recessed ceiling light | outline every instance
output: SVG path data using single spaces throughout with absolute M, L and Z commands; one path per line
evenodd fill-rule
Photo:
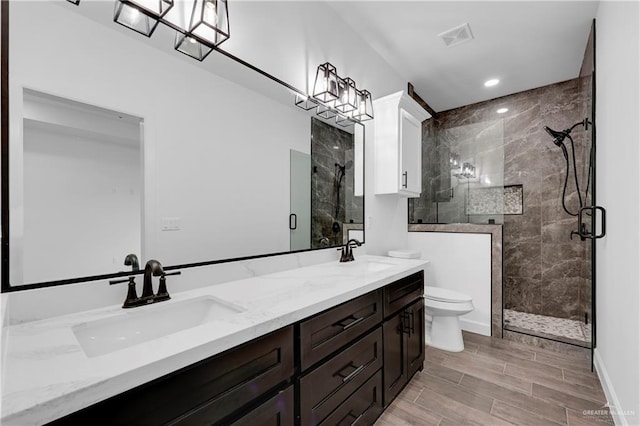
M 501 108 L 496 111 L 498 114 L 502 114 L 508 112 L 508 108 Z
M 484 84 L 485 87 L 492 87 L 498 84 L 501 81 L 498 79 L 489 79 L 491 80 L 487 80 Z

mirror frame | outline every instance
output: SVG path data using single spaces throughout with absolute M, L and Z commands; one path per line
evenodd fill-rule
M 1 232 L 2 240 L 0 250 L 1 254 L 0 267 L 1 293 L 20 291 L 122 277 L 126 277 L 144 274 L 144 269 L 136 272 L 129 271 L 65 279 L 12 286 L 10 282 L 10 247 L 9 168 L 9 58 L 9 6 L 10 0 L 0 0 L 0 56 L 1 60 L 0 77 L 1 98 L 0 103 L 0 145 L 1 159 L 0 164 L 1 194 L 0 198 Z M 314 248 L 268 253 L 232 258 L 220 259 L 168 266 L 164 266 L 164 270 L 168 271 L 255 259 L 322 250 L 333 249 L 340 246 Z M 213 50 L 273 81 L 296 94 L 310 96 L 305 92 L 270 74 L 256 66 L 218 47 L 214 47 Z M 363 218 L 365 217 L 366 205 L 365 195 L 366 191 L 366 158 L 365 127 L 363 123 L 355 122 L 354 126 L 362 126 L 363 166 L 362 176 L 363 198 Z M 301 113 L 310 119 L 312 116 L 301 109 Z M 363 222 L 363 233 L 365 231 Z

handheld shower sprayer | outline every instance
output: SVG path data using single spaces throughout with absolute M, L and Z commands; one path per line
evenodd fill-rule
M 566 138 L 568 134 L 563 131 L 556 131 L 552 129 L 547 126 L 543 126 L 544 130 L 553 138 L 553 143 L 559 147 L 563 146 L 563 142 L 565 138 Z
M 557 131 L 545 126 L 543 128 L 553 139 L 553 143 L 557 146 L 561 148 L 565 162 L 566 167 L 564 184 L 562 198 L 562 206 L 566 213 L 572 216 L 578 216 L 579 212 L 575 213 L 571 212 L 567 207 L 565 202 L 569 173 L 569 153 L 563 141 L 567 138 L 570 140 L 571 144 L 574 180 L 578 196 L 579 208 L 580 209 L 584 206 L 580 190 L 576 166 L 576 159 L 574 142 L 570 134 L 575 127 L 582 125 L 586 131 L 591 123 L 586 117 L 584 120 L 574 124 L 574 125 L 567 129 L 562 131 Z M 587 189 L 585 193 L 585 203 L 587 198 L 589 185 L 587 181 Z M 590 180 L 590 175 L 591 165 L 590 163 L 588 180 Z

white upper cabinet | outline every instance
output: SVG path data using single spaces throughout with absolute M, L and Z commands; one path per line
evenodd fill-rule
M 422 176 L 422 122 L 430 116 L 420 105 L 405 93 L 401 91 L 374 101 L 375 151 L 375 194 L 397 194 L 408 197 L 419 197 L 421 192 Z

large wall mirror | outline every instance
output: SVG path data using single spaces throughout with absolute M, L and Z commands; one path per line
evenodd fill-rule
M 123 261 L 130 252 L 137 255 L 141 268 L 147 259 L 158 259 L 169 269 L 252 257 L 338 246 L 350 238 L 364 239 L 364 134 L 362 125 L 343 126 L 316 118 L 294 105 L 292 89 L 227 58 L 198 62 L 172 49 L 173 33 L 160 25 L 151 40 L 113 24 L 113 1 L 85 1 L 78 7 L 64 0 L 8 3 L 9 31 L 9 120 L 8 149 L 8 205 L 2 206 L 10 227 L 2 230 L 10 245 L 3 244 L 3 291 L 110 277 L 132 271 Z M 215 73 L 217 64 L 240 79 L 231 81 Z

